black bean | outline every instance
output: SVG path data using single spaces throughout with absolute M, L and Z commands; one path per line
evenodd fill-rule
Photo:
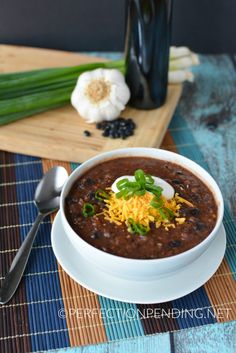
M 109 132 L 113 129 L 112 128 L 111 126 L 107 126 L 104 128 L 104 132 Z
M 84 220 L 80 217 L 74 216 L 72 219 L 73 224 L 76 225 L 81 224 L 83 221 Z
M 176 174 L 179 175 L 184 175 L 182 171 L 176 171 Z
M 206 227 L 204 223 L 200 222 L 196 222 L 195 227 L 194 226 L 195 230 L 200 231 L 204 230 Z
M 95 192 L 91 191 L 90 191 L 88 196 L 89 196 L 90 201 L 91 200 L 95 198 Z
M 98 129 L 103 130 L 102 136 L 107 137 L 116 138 L 120 138 L 124 139 L 134 134 L 134 130 L 136 126 L 132 119 L 126 119 L 122 117 L 120 117 L 112 121 L 105 121 L 97 124 L 96 126 Z
M 85 180 L 85 184 L 88 186 L 94 185 L 95 183 L 95 182 L 92 178 L 88 178 Z
M 74 203 L 78 203 L 79 199 L 76 197 L 67 196 L 66 199 L 66 203 L 70 205 Z
M 71 205 L 69 204 L 73 203 L 72 198 L 69 196 L 68 195 L 65 199 L 66 204 L 67 204 Z
M 102 232 L 98 231 L 95 231 L 91 233 L 90 237 L 93 239 L 98 239 L 102 237 L 103 236 Z
M 188 214 L 194 216 L 198 217 L 200 214 L 200 210 L 199 209 L 195 207 L 196 208 L 192 208 L 188 209 Z
M 100 122 L 96 124 L 96 128 L 100 130 L 101 128 L 102 130 L 102 123 Z
M 188 215 L 189 208 L 187 206 L 181 205 L 180 211 L 180 215 L 184 217 Z
M 195 219 L 195 221 L 197 220 L 200 215 L 200 211 L 199 209 L 195 207 L 193 208 L 194 207 L 190 207 L 183 205 L 181 205 L 180 212 L 181 215 L 185 217 L 187 216 L 188 218 L 190 215 L 191 219 Z M 194 217 L 191 217 L 192 216 Z M 195 217 L 197 218 L 194 218 Z
M 137 126 L 135 124 L 132 120 L 129 124 L 129 127 L 133 129 Z
M 181 184 L 182 182 L 182 181 L 178 179 L 174 179 L 171 181 L 175 184 Z
M 179 240 L 174 240 L 170 242 L 169 241 L 169 245 L 171 248 L 175 248 L 180 246 L 181 245 L 181 241 Z
M 203 200 L 206 202 L 208 202 L 210 200 L 211 196 L 212 195 L 206 194 L 203 196 Z
M 144 242 L 148 240 L 148 238 L 149 237 L 145 236 L 140 235 L 139 237 L 139 241 L 140 239 L 143 243 L 144 240 Z
M 110 131 L 106 130 L 102 133 L 102 136 L 107 137 L 109 136 L 109 132 Z
M 133 130 L 128 127 L 126 127 L 124 131 L 128 134 L 132 132 L 132 131 Z
M 96 200 L 97 204 L 102 208 L 104 207 L 106 203 L 102 200 Z
M 150 224 L 150 228 L 151 230 L 155 230 L 156 228 L 156 226 L 154 222 L 151 222 Z
M 198 194 L 191 194 L 191 201 L 193 201 L 193 203 L 196 203 L 201 201 L 201 196 Z
M 194 223 L 198 222 L 198 218 L 197 218 L 193 216 L 191 216 L 188 220 L 188 222 L 196 224 Z
M 109 238 L 113 235 L 109 232 L 104 232 L 103 236 L 106 238 Z
M 91 136 L 91 132 L 87 130 L 83 130 L 85 131 L 83 132 L 84 136 L 89 137 Z

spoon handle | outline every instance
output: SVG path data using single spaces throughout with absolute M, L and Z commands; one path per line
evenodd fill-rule
M 9 271 L 6 275 L 1 287 L 0 292 L 0 304 L 4 304 L 9 301 L 15 292 L 18 286 L 24 272 L 32 247 L 34 240 L 38 230 L 39 226 L 45 215 L 39 213 L 33 225 L 16 254 L 10 267 Z

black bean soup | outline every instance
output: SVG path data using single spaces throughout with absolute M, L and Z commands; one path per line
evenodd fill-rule
M 89 170 L 75 182 L 68 195 L 65 201 L 65 209 L 67 218 L 69 223 L 76 233 L 87 242 L 97 248 L 106 252 L 123 257 L 141 259 L 153 259 L 166 257 L 178 254 L 192 248 L 204 240 L 209 234 L 215 226 L 217 215 L 217 205 L 211 192 L 206 185 L 193 174 L 184 168 L 176 164 L 151 158 L 135 157 L 125 157 L 107 161 L 95 166 Z M 104 209 L 104 201 L 95 199 L 95 193 L 97 189 L 105 189 L 111 186 L 115 180 L 123 175 L 133 175 L 136 169 L 142 169 L 145 173 L 162 178 L 170 184 L 180 196 L 191 202 L 195 206 L 191 207 L 186 204 L 182 204 L 179 212 L 181 217 L 185 217 L 186 221 L 174 228 L 164 229 L 164 227 L 151 227 L 150 231 L 145 235 L 132 234 L 128 230 L 125 224 L 118 225 L 106 220 L 102 216 L 84 217 L 82 210 L 84 202 L 90 202 L 94 207 L 97 214 Z

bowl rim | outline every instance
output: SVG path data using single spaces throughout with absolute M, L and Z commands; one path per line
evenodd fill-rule
M 194 161 L 180 154 L 163 149 L 147 147 L 128 147 L 126 148 L 116 149 L 98 154 L 79 165 L 70 175 L 63 187 L 60 199 L 60 213 L 62 218 L 62 222 L 65 222 L 71 233 L 76 238 L 89 248 L 108 259 L 115 259 L 123 262 L 148 263 L 164 263 L 172 260 L 176 260 L 182 257 L 189 255 L 199 249 L 212 240 L 213 236 L 218 232 L 219 228 L 222 223 L 224 211 L 224 203 L 221 191 L 218 185 L 210 173 Z M 77 233 L 73 229 L 66 218 L 64 207 L 65 203 L 64 201 L 71 187 L 75 181 L 78 173 L 82 170 L 81 175 L 98 164 L 111 159 L 121 158 L 124 156 L 129 157 L 128 151 L 147 152 L 167 153 L 168 155 L 189 163 L 190 163 L 204 174 L 210 179 L 210 187 L 205 180 L 198 175 L 197 176 L 210 190 L 213 194 L 211 188 L 217 191 L 217 200 L 214 194 L 215 201 L 217 205 L 217 220 L 213 229 L 205 239 L 193 247 L 181 253 L 161 258 L 151 259 L 139 259 L 124 257 L 105 252 L 88 243 Z M 183 167 L 188 170 L 187 166 L 183 165 L 178 161 L 173 162 L 174 163 Z M 68 184 L 73 178 L 73 182 L 66 194 Z M 196 173 L 192 168 L 189 168 L 189 172 Z M 145 155 L 143 157 L 153 158 L 156 157 Z M 89 164 L 93 164 L 93 166 L 86 167 Z M 159 155 L 155 159 L 161 159 Z M 135 157 L 135 155 L 130 155 L 130 157 Z M 121 153 L 121 156 L 115 155 Z M 141 157 L 141 155 L 137 155 L 137 157 Z M 113 158 L 113 153 L 115 154 Z

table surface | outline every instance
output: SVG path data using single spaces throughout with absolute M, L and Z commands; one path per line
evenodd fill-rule
M 170 129 L 174 129 L 174 121 L 180 116 L 186 122 L 189 129 L 194 138 L 194 144 L 198 145 L 204 158 L 208 165 L 211 173 L 218 183 L 224 195 L 225 203 L 231 211 L 234 218 L 236 218 L 236 202 L 235 198 L 236 186 L 235 180 L 236 172 L 235 154 L 236 150 L 236 57 L 225 55 L 217 56 L 200 56 L 201 64 L 194 69 L 196 80 L 194 84 L 185 84 L 181 100 L 174 115 Z M 107 353 L 122 352 L 127 353 L 132 352 L 139 353 L 143 352 L 178 353 L 236 353 L 236 321 L 227 323 L 204 326 L 173 333 L 168 333 L 109 343 L 92 346 L 73 348 L 64 349 L 56 352 L 79 353 Z M 105 54 L 109 57 L 116 57 L 120 54 Z M 183 143 L 182 147 L 192 148 L 187 144 Z

